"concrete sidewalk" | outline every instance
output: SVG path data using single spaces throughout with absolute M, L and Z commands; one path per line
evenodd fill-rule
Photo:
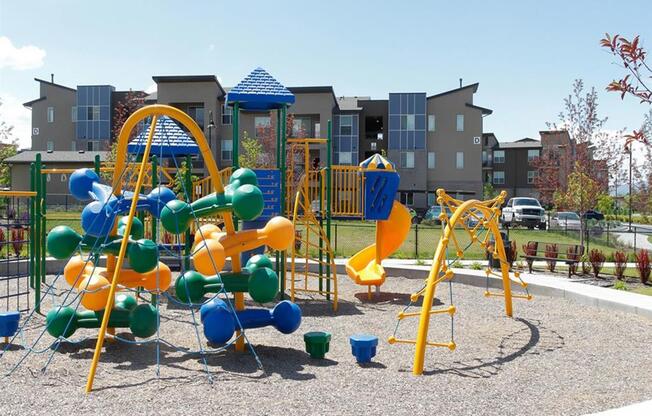
M 652 319 L 652 296 L 643 295 L 585 284 L 577 280 L 537 273 L 531 274 L 523 271 L 521 278 L 528 286 L 530 294 L 567 298 L 582 304 L 591 305 L 603 309 L 613 310 L 630 313 Z M 389 259 L 382 262 L 388 276 L 402 276 L 407 278 L 426 279 L 430 270 L 430 265 L 417 265 L 415 261 Z M 454 282 L 480 287 L 488 286 L 494 289 L 502 288 L 502 281 L 500 277 L 491 275 L 487 283 L 485 271 L 453 268 L 455 275 Z M 346 274 L 344 267 L 346 259 L 337 259 L 336 263 L 339 273 Z M 517 286 L 513 286 L 515 291 L 523 290 Z

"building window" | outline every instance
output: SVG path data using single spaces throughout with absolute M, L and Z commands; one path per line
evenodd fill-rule
M 456 119 L 456 130 L 459 131 L 464 131 L 464 115 L 462 114 L 457 114 Z
M 93 111 L 93 120 L 98 120 L 98 122 L 101 118 L 101 115 L 100 106 L 98 105 L 92 107 Z
M 528 162 L 530 162 L 539 157 L 540 156 L 540 152 L 539 149 L 528 149 Z
M 408 206 L 412 206 L 413 204 L 413 192 L 401 192 L 400 195 L 401 203 L 404 205 Z
M 494 171 L 493 174 L 493 183 L 496 184 L 504 184 L 505 182 L 505 175 L 504 171 Z
M 225 104 L 222 104 L 222 124 L 225 125 L 231 125 L 232 123 L 232 115 L 233 111 L 232 107 L 229 106 Z
M 414 152 L 401 152 L 401 167 L 404 168 L 414 168 Z
M 222 141 L 221 152 L 221 159 L 225 161 L 229 161 L 232 160 L 233 151 L 233 140 L 231 139 L 223 139 Z
M 495 164 L 505 163 L 505 151 L 503 150 L 497 150 L 493 152 L 493 160 Z
M 528 171 L 527 174 L 527 183 L 529 184 L 533 184 L 535 181 L 535 179 L 538 175 L 538 171 Z
M 428 115 L 428 131 L 433 132 L 435 131 L 435 115 Z
M 353 117 L 350 115 L 340 115 L 339 118 L 339 125 L 340 135 L 353 135 L 352 131 Z
M 428 169 L 435 169 L 436 165 L 436 159 L 435 152 L 428 152 Z
M 204 107 L 202 106 L 190 106 L 189 109 L 188 113 L 190 116 L 198 125 L 203 131 L 204 127 Z
M 406 115 L 402 115 L 401 118 L 401 130 L 414 131 L 415 129 L 415 114 L 408 114 Z
M 351 164 L 352 162 L 352 153 L 350 152 L 339 152 L 339 163 L 342 164 Z
M 377 150 L 377 143 L 375 142 L 371 142 L 370 145 L 370 149 L 374 151 Z
M 53 123 L 54 121 L 54 107 L 48 107 L 47 110 L 47 120 L 49 123 Z
M 315 123 L 314 126 L 314 134 L 315 138 L 319 138 L 321 137 L 320 124 L 321 123 Z
M 54 151 L 54 142 L 50 140 L 48 140 L 46 145 L 47 147 L 47 151 L 50 152 Z
M 72 106 L 71 109 L 71 120 L 73 123 L 77 122 L 77 108 L 76 106 Z
M 256 139 L 261 139 L 266 132 L 271 126 L 271 120 L 270 116 L 257 116 L 254 118 L 255 136 Z
M 93 141 L 87 141 L 87 151 L 92 151 L 94 150 L 94 146 Z
M 299 138 L 303 137 L 303 138 L 312 136 L 310 131 L 311 123 L 311 119 L 303 117 L 296 117 L 293 119 L 292 132 L 292 137 Z
M 456 152 L 456 168 L 459 169 L 464 169 L 464 153 L 462 152 Z
M 46 177 L 46 181 L 49 182 L 51 181 L 51 175 L 49 172 Z
M 61 182 L 66 182 L 67 180 L 67 175 L 65 174 L 61 174 L 60 177 Z

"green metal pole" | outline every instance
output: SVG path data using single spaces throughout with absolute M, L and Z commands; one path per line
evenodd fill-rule
M 99 176 L 101 172 L 101 166 L 100 155 L 98 154 L 99 155 L 95 155 L 94 162 L 94 166 L 96 174 Z
M 280 174 L 281 168 L 281 160 L 280 156 L 281 146 L 281 111 L 277 109 L 276 112 L 276 166 Z M 276 270 L 277 274 L 280 274 L 280 256 L 277 250 L 275 256 L 276 266 Z M 281 204 L 281 210 L 280 215 L 284 214 L 285 207 Z
M 186 202 L 191 203 L 192 201 L 192 160 L 190 155 L 186 155 L 186 160 L 185 184 L 186 194 Z M 185 235 L 184 263 L 184 265 L 186 270 L 190 270 L 191 236 L 190 228 L 187 229 Z
M 331 199 L 332 194 L 331 181 L 331 176 L 332 172 L 331 168 L 332 162 L 332 148 L 331 144 L 332 140 L 332 121 L 328 119 L 327 138 L 327 155 L 326 178 L 326 222 L 327 226 L 326 231 L 327 238 L 330 243 L 331 239 Z M 327 291 L 330 292 L 331 288 L 330 278 L 331 274 L 330 265 L 332 260 L 331 257 L 330 252 L 327 252 L 327 258 L 326 273 L 329 278 L 326 282 Z M 327 299 L 330 299 L 330 295 L 327 293 Z
M 321 175 L 318 176 L 319 196 L 319 218 L 320 228 L 324 229 L 323 228 L 324 223 L 323 198 L 322 186 L 323 182 Z M 320 237 L 319 242 L 319 287 L 320 293 L 323 289 L 323 241 Z
M 286 207 L 286 145 L 287 116 L 286 118 L 287 108 L 285 104 L 281 108 L 280 147 L 280 156 L 281 164 L 280 162 L 281 182 L 281 209 L 283 213 L 285 213 Z M 279 275 L 281 288 L 280 287 L 281 299 L 285 298 L 285 286 L 286 264 L 286 251 L 281 252 L 281 258 L 280 271 Z
M 34 180 L 36 195 L 34 205 L 35 206 L 34 219 L 35 230 L 34 247 L 35 264 L 34 271 L 35 309 L 36 313 L 40 313 L 40 289 L 41 269 L 42 265 L 41 258 L 41 235 L 42 231 L 41 210 L 41 186 L 42 182 L 41 177 L 41 156 L 38 152 L 35 159 Z
M 233 153 L 232 157 L 232 161 L 233 169 L 235 170 L 239 168 L 239 102 L 235 102 L 233 107 L 232 116 L 232 126 L 233 130 L 232 137 L 233 137 L 232 144 Z
M 151 156 L 152 170 L 152 191 L 158 187 L 158 171 L 157 173 L 158 160 L 156 155 Z M 157 220 L 154 216 L 150 215 L 151 223 L 151 240 L 158 244 L 157 231 Z M 151 303 L 156 306 L 157 300 L 157 295 L 153 293 L 151 295 Z
M 35 223 L 34 219 L 35 213 L 35 204 L 36 196 L 30 197 L 29 212 L 30 229 L 29 236 L 30 234 L 29 251 L 29 259 L 30 287 L 35 290 L 35 241 L 36 243 L 35 234 Z M 35 171 L 35 165 L 32 161 L 30 164 L 30 191 L 35 193 L 35 183 L 34 179 Z
M 47 208 L 47 175 L 41 175 L 42 182 L 43 184 L 41 190 L 42 205 L 41 212 L 42 223 L 41 234 L 41 256 L 42 260 L 41 275 L 41 280 L 39 281 L 39 285 L 46 281 L 46 245 L 47 223 L 47 218 L 46 214 Z M 40 292 L 40 286 L 39 288 L 39 294 Z

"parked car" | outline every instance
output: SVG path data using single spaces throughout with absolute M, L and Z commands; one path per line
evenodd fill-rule
M 582 216 L 582 218 L 589 220 L 594 219 L 592 220 L 603 221 L 606 217 L 601 213 L 595 210 L 587 210 Z
M 501 215 L 501 222 L 506 226 L 525 226 L 531 229 L 538 228 L 544 230 L 546 229 L 545 211 L 537 199 L 528 197 L 516 197 L 508 200 L 507 204 L 503 209 Z
M 552 229 L 557 229 L 578 231 L 581 229 L 581 225 L 580 218 L 578 214 L 574 212 L 557 212 L 550 220 L 549 227 Z
M 441 223 L 439 216 L 442 211 L 440 205 L 432 205 L 424 215 L 422 221 L 421 219 L 421 224 L 428 225 L 440 225 Z M 451 214 L 449 211 L 448 215 L 450 216 Z

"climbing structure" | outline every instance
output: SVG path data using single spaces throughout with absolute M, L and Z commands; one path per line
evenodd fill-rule
M 291 300 L 294 300 L 297 293 L 317 294 L 333 300 L 333 310 L 337 311 L 338 295 L 336 267 L 334 261 L 334 253 L 330 241 L 330 170 L 330 145 L 328 139 L 312 138 L 288 139 L 290 147 L 290 154 L 296 154 L 295 149 L 300 148 L 303 155 L 304 172 L 296 183 L 296 191 L 292 208 L 292 221 L 296 232 L 294 245 L 291 252 L 289 282 L 285 284 L 290 290 Z M 326 144 L 329 156 L 326 169 L 310 169 L 309 148 L 311 144 Z M 295 160 L 291 157 L 289 172 L 296 172 Z M 330 121 L 329 123 L 329 138 L 330 136 Z M 289 186 L 290 191 L 294 186 Z
M 399 343 L 416 345 L 413 364 L 413 375 L 419 375 L 423 373 L 426 346 L 445 347 L 453 351 L 456 347 L 454 340 L 454 317 L 456 310 L 452 297 L 452 281 L 455 273 L 449 268 L 453 262 L 463 258 L 465 250 L 473 244 L 478 244 L 484 249 L 488 250 L 492 257 L 500 261 L 500 273 L 496 273 L 490 268 L 486 269 L 487 283 L 486 296 L 498 296 L 504 298 L 506 316 L 512 316 L 512 298 L 532 299 L 527 290 L 527 284 L 521 280 L 518 272 L 513 273 L 513 280 L 510 274 L 510 269 L 498 224 L 500 209 L 506 195 L 505 191 L 496 197 L 486 201 L 471 200 L 461 201 L 448 196 L 443 189 L 437 189 L 437 202 L 441 207 L 440 219 L 442 224 L 442 235 L 437 246 L 430 271 L 424 286 L 418 292 L 411 294 L 411 303 L 398 314 L 398 321 L 394 334 L 388 340 L 390 344 Z M 451 337 L 448 342 L 434 342 L 428 340 L 430 316 L 439 314 L 450 315 Z M 400 321 L 409 318 L 419 318 L 416 339 L 405 339 L 397 337 Z M 433 308 L 434 301 L 438 284 L 448 282 L 450 295 L 450 304 L 446 307 Z M 502 279 L 502 292 L 490 292 L 488 281 L 490 275 L 496 275 Z M 520 295 L 512 294 L 511 284 L 512 280 L 525 289 L 526 294 Z M 456 235 L 458 230 L 470 236 L 470 242 L 465 248 L 460 245 L 460 236 Z M 422 306 L 420 312 L 408 312 L 409 308 L 418 301 L 423 296 Z M 448 259 L 448 249 L 452 246 L 456 252 L 453 259 Z M 489 242 L 491 236 L 494 242 Z M 474 226 L 468 225 L 475 222 Z

